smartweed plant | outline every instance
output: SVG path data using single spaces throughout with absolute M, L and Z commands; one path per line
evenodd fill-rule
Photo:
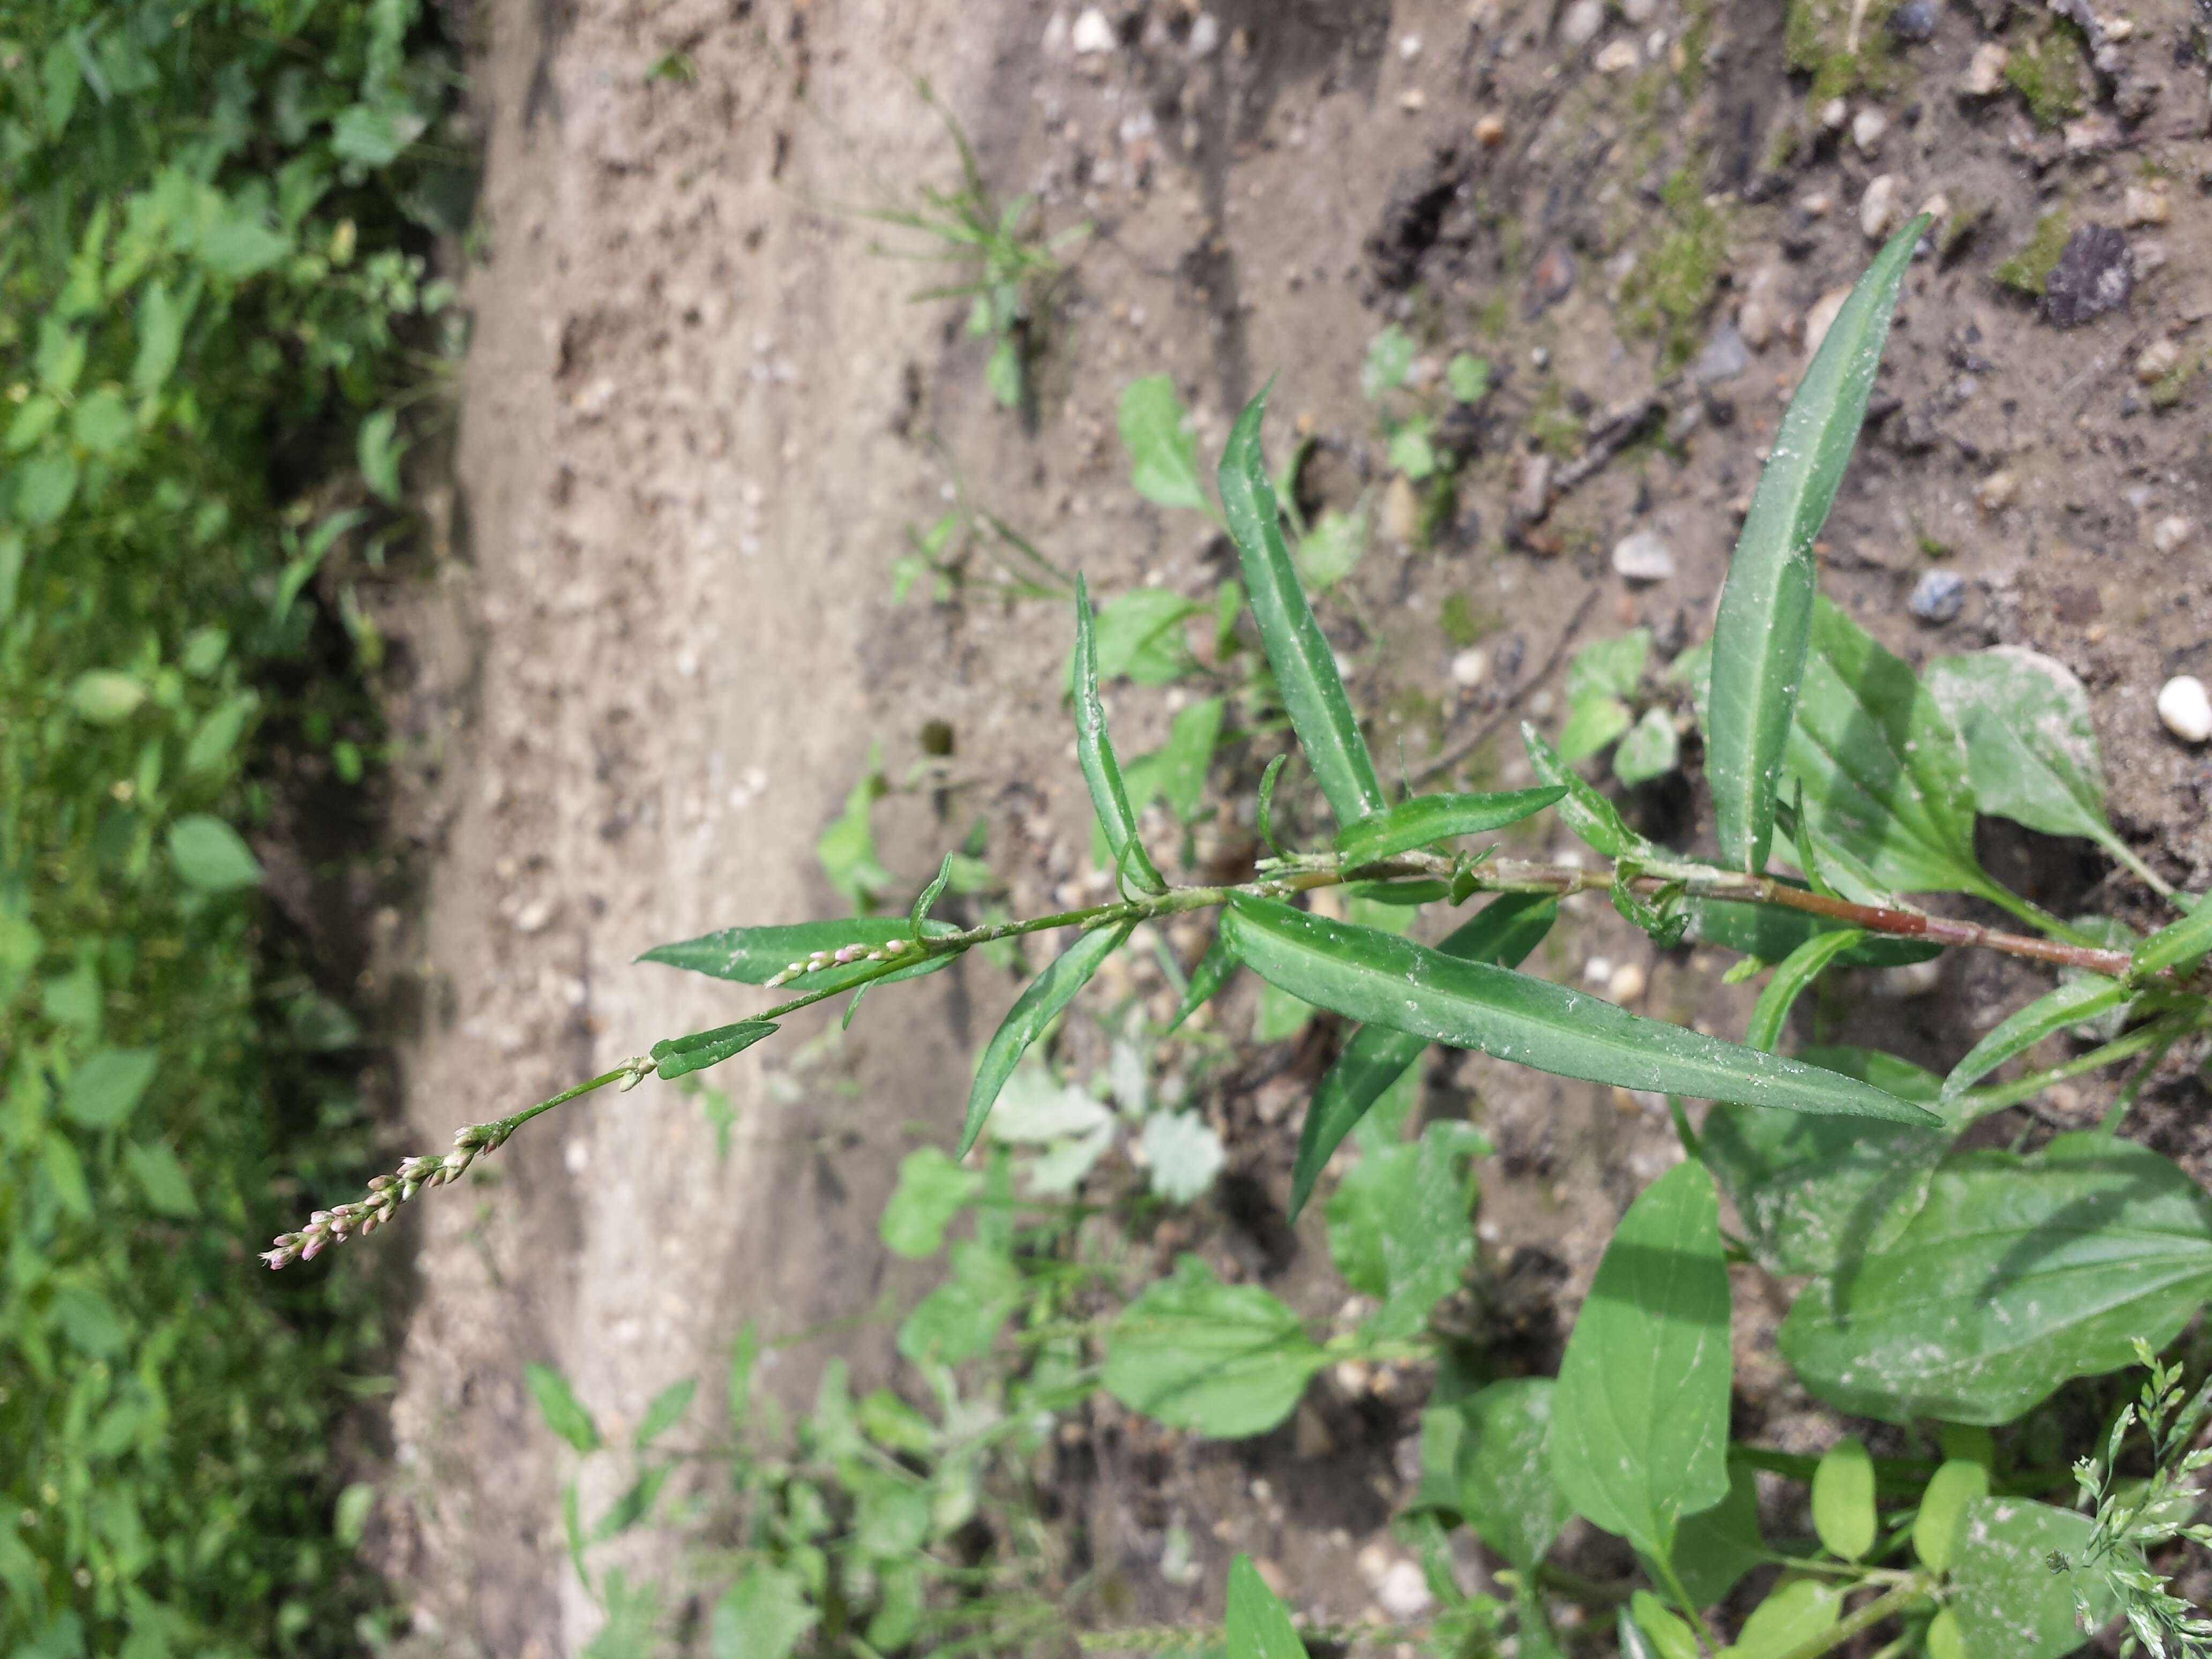
M 1212 910 L 1218 931 L 1188 976 L 1185 1016 L 1243 969 L 1358 1026 L 1306 1109 L 1289 1198 L 1295 1216 L 1337 1151 L 1436 1042 L 1670 1101 L 1686 1157 L 1633 1201 L 1605 1253 L 1554 1379 L 1510 1379 L 1440 1397 L 1425 1423 L 1428 1468 L 1409 1534 L 1424 1543 L 1443 1651 L 1479 1653 L 1510 1632 L 1522 1656 L 1558 1652 L 1555 1598 L 1600 1607 L 1625 1655 L 1817 1659 L 1868 1634 L 1887 1656 L 2021 1659 L 2066 1654 L 2116 1615 L 2149 1653 L 2203 1654 L 2203 1626 L 2169 1592 L 2149 1553 L 2191 1539 L 2203 1401 L 2158 1366 L 2140 1413 L 2156 1463 L 2148 1486 L 2114 1480 L 2129 1419 L 2079 1478 L 2094 1516 L 2065 1506 L 2067 1471 L 2012 1463 L 1988 1431 L 2023 1419 L 2071 1379 L 2119 1370 L 2172 1342 L 2212 1292 L 2212 1203 L 2175 1163 L 2114 1133 L 2153 1067 L 2212 1028 L 2212 904 L 2172 891 L 2112 833 L 2083 691 L 2059 665 L 2010 648 L 1941 660 L 1919 677 L 1817 594 L 1812 548 L 1850 457 L 1923 217 L 1886 246 L 1857 285 L 1798 386 L 1742 528 L 1707 659 L 1686 665 L 1703 725 L 1717 854 L 1692 859 L 1645 840 L 1530 726 L 1522 727 L 1535 787 L 1389 799 L 1299 580 L 1261 446 L 1264 393 L 1237 420 L 1218 471 L 1219 501 L 1279 702 L 1338 830 L 1327 847 L 1286 846 L 1275 832 L 1279 757 L 1260 783 L 1255 823 L 1269 851 L 1244 881 L 1171 884 L 1140 836 L 1099 696 L 1099 628 L 1079 581 L 1072 684 L 1077 749 L 1116 896 L 1053 915 L 958 927 L 933 918 L 951 860 L 902 916 L 729 929 L 648 951 L 646 960 L 784 994 L 760 1014 L 684 1036 L 513 1116 L 461 1128 L 450 1153 L 409 1158 L 369 1193 L 277 1238 L 264 1260 L 278 1267 L 380 1224 L 420 1189 L 451 1182 L 531 1120 L 597 1089 L 680 1078 L 738 1054 L 811 1004 L 937 973 L 968 951 L 1046 931 L 1074 939 L 1026 988 L 981 1054 L 954 1156 L 965 1159 L 1024 1055 L 1142 922 Z M 1224 1284 L 1194 1255 L 1080 1340 L 1098 1355 L 1098 1384 L 1131 1409 L 1205 1437 L 1249 1437 L 1286 1419 L 1310 1376 L 1341 1358 L 1433 1355 L 1429 1316 L 1474 1258 L 1468 1161 L 1486 1148 L 1471 1125 L 1437 1123 L 1411 1146 L 1376 1140 L 1330 1202 L 1332 1254 L 1377 1310 L 1359 1330 L 1323 1343 L 1264 1287 Z M 1776 1052 L 1794 1002 L 1830 968 L 1921 962 L 1948 948 L 1995 951 L 2056 969 L 2057 987 L 1993 1028 L 1943 1077 L 1872 1049 Z M 1742 1042 L 1680 1027 L 1518 970 L 1571 894 L 1596 890 L 1664 947 L 1694 939 L 1770 970 Z M 1879 1457 L 1849 1436 L 1817 1460 L 1729 1442 L 1731 1260 L 1796 1287 L 1778 1346 L 1804 1389 L 1844 1414 L 1933 1430 L 1941 1458 Z M 2176 920 L 2140 939 L 2113 922 L 2055 918 L 1991 878 L 1973 851 L 1976 811 L 2102 843 L 2173 906 Z M 2034 1154 L 1960 1146 L 1974 1122 L 2064 1078 L 2134 1066 L 2098 1131 L 2062 1134 Z M 1279 1659 L 1304 1651 L 1288 1617 L 1247 1563 L 1229 1583 L 1229 1651 Z M 1144 494 L 1204 508 L 1188 432 L 1153 410 L 1132 439 Z M 1437 943 L 1299 906 L 1327 888 L 1399 908 L 1490 900 Z M 1639 1580 L 1592 1587 L 1547 1559 L 1573 1516 L 1632 1546 Z M 1597 867 L 1522 860 L 1464 842 L 1549 810 L 1600 856 Z M 1816 1539 L 1786 1547 L 1761 1535 L 1758 1474 L 1808 1482 Z M 942 1218 L 973 1197 L 982 1178 L 933 1154 L 899 1201 Z M 1507 1563 L 1504 1601 L 1461 1587 L 1443 1541 L 1463 1523 Z M 1759 1568 L 1781 1571 L 1726 1648 L 1710 1612 Z M 2021 1078 L 1990 1079 L 2048 1036 L 2091 1030 L 2087 1052 Z M 2023 932 L 1934 913 L 1912 896 L 1961 893 L 2009 912 Z M 977 1243 L 954 1273 L 985 1304 L 1009 1273 Z M 1745 1231 L 1723 1237 L 1723 1192 Z M 1683 1100 L 1714 1103 L 1695 1128 Z

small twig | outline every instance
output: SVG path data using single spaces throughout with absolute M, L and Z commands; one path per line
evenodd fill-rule
M 1486 744 L 1510 718 L 1522 699 L 1557 670 L 1599 598 L 1601 591 L 1595 583 L 1586 592 L 1559 635 L 1550 653 L 1534 672 L 1522 678 L 1475 732 L 1443 751 L 1413 774 L 1413 781 L 1419 784 L 1452 769 Z

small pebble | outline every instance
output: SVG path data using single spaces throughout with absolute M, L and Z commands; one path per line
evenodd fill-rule
M 1426 101 L 1425 94 L 1419 88 L 1411 88 L 1401 94 L 1399 101 L 1401 110 L 1409 114 L 1419 113 L 1425 108 Z
M 1851 122 L 1852 142 L 1860 153 L 1870 155 L 1879 147 L 1889 125 L 1888 118 L 1881 109 L 1870 106 L 1862 109 Z
M 1470 647 L 1455 653 L 1449 661 L 1449 674 L 1454 684 L 1462 689 L 1470 690 L 1480 686 L 1487 678 L 1489 665 L 1486 654 L 1479 647 Z
M 1113 27 L 1102 10 L 1095 6 L 1087 9 L 1079 16 L 1073 27 L 1070 40 L 1073 49 L 1079 55 L 1091 55 L 1112 52 L 1117 44 Z
M 1930 571 L 1923 574 L 1910 596 L 1909 609 L 1914 617 L 1925 623 L 1938 625 L 1952 623 L 1961 612 L 1965 597 L 1965 581 L 1957 574 L 1945 571 Z
M 2009 471 L 2001 470 L 1988 476 L 1975 489 L 1975 499 L 1984 512 L 1994 514 L 2010 505 L 2017 496 L 2019 486 L 2017 477 Z
M 1601 49 L 1594 61 L 1594 67 L 1600 74 L 1614 75 L 1634 70 L 1639 60 L 1638 48 L 1632 40 L 1615 40 Z
M 1613 550 L 1611 558 L 1615 572 L 1630 581 L 1648 583 L 1668 580 L 1675 575 L 1675 562 L 1668 544 L 1654 532 L 1644 529 L 1619 540 Z
M 2164 225 L 2169 222 L 2171 210 L 2168 196 L 2164 190 L 2130 185 L 2124 191 L 2123 205 L 2123 222 L 2129 226 Z
M 1433 1598 L 1420 1567 L 1409 1559 L 1399 1559 L 1388 1568 L 1376 1590 L 1376 1601 L 1389 1618 L 1403 1624 L 1420 1619 L 1433 1605 Z
M 1419 538 L 1423 508 L 1413 484 L 1401 474 L 1395 474 L 1385 489 L 1381 508 L 1381 527 L 1386 541 L 1409 545 Z
M 1218 20 L 1211 12 L 1201 12 L 1193 25 L 1187 47 L 1188 53 L 1194 59 L 1204 59 L 1218 49 L 1221 39 Z
M 1603 0 L 1577 0 L 1566 11 L 1560 23 L 1560 35 L 1563 41 L 1571 50 L 1578 50 L 1595 37 L 1603 26 L 1605 16 Z
M 2085 225 L 2073 234 L 2048 276 L 2041 308 L 2045 319 L 2060 329 L 2071 328 L 2127 303 L 2133 287 L 2133 261 L 2125 234 L 2114 227 Z
M 1863 232 L 1869 240 L 1881 240 L 1893 228 L 1900 210 L 1901 185 L 1895 174 L 1883 173 L 1871 180 L 1860 204 L 1859 216 Z
M 1905 3 L 1897 7 L 1887 18 L 1887 26 L 1890 33 L 1899 40 L 1920 44 L 1933 38 L 1938 26 L 1939 10 L 1935 0 L 1905 0 Z
M 1585 982 L 1593 986 L 1604 986 L 1609 983 L 1614 970 L 1614 965 L 1609 958 L 1601 956 L 1589 957 L 1583 965 L 1583 976 Z
M 1607 982 L 1607 997 L 1617 1005 L 1626 1006 L 1640 999 L 1647 988 L 1647 975 L 1642 966 L 1633 962 L 1622 964 L 1613 972 Z
M 1841 131 L 1849 121 L 1849 104 L 1844 97 L 1838 96 L 1830 100 L 1822 108 L 1820 119 L 1823 127 L 1829 131 Z
M 2180 515 L 2169 515 L 2160 520 L 2151 528 L 2150 539 L 2154 550 L 2163 556 L 2178 550 L 2191 538 L 2196 526 L 2191 520 Z
M 1714 385 L 1731 380 L 1746 371 L 1750 364 L 1750 353 L 1745 335 L 1739 329 L 1724 323 L 1717 327 L 1691 368 L 1691 374 L 1702 385 Z
M 2212 698 L 2203 682 L 2192 676 L 2173 677 L 2160 689 L 2156 703 L 2157 713 L 2165 726 L 2182 741 L 2197 745 L 2212 739 Z
M 1632 24 L 1639 25 L 1650 21 L 1657 12 L 1657 0 L 1623 0 L 1622 11 L 1625 20 Z
M 1485 149 L 1496 149 L 1503 144 L 1507 135 L 1506 125 L 1503 119 L 1492 112 L 1479 118 L 1474 125 L 1474 134 L 1478 143 Z
M 1398 43 L 1398 52 L 1401 59 L 1409 62 L 1419 56 L 1422 49 L 1422 42 L 1419 35 L 1409 33 L 1401 38 Z
M 2177 366 L 2180 358 L 2180 349 L 2177 343 L 2170 338 L 2162 337 L 2150 343 L 2137 357 L 2134 368 L 2136 380 L 2144 386 L 2153 384 L 2163 378 Z
M 1957 84 L 1960 94 L 1971 98 L 1989 98 L 1999 93 L 2005 86 L 2005 72 L 2009 64 L 2010 54 L 2008 49 L 1995 42 L 1986 42 L 1977 47 L 1966 71 L 1961 75 Z
M 1824 293 L 1807 313 L 1804 323 L 1805 355 L 1809 358 L 1816 352 L 1850 293 L 1848 287 L 1839 287 Z

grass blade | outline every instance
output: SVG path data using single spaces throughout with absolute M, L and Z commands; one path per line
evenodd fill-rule
M 1116 927 L 1098 928 L 1083 935 L 1025 988 L 988 1044 L 978 1066 L 956 1157 L 964 1158 L 975 1143 L 992 1107 L 1019 1059 L 1054 1018 L 1071 1003 L 1104 960 L 1126 940 L 1134 924 L 1127 921 Z
M 1332 921 L 1273 901 L 1237 896 L 1221 923 L 1243 963 L 1294 996 L 1341 1014 L 1562 1075 L 1623 1087 L 1809 1112 L 1864 1115 L 1895 1121 L 1933 1123 L 1933 1115 L 1860 1081 L 1631 1013 L 1599 998 L 1486 963 L 1463 961 L 1380 930 Z
M 1347 867 L 1356 867 L 1444 839 L 1487 831 L 1517 822 L 1559 801 L 1568 792 L 1563 784 L 1550 787 L 1489 794 L 1441 794 L 1417 797 L 1340 831 L 1335 846 Z
M 1165 884 L 1140 842 L 1118 763 L 1108 732 L 1099 690 L 1096 641 L 1092 614 L 1084 580 L 1079 574 L 1076 599 L 1077 630 L 1074 698 L 1078 757 L 1115 867 L 1126 870 L 1132 883 L 1143 892 L 1156 894 L 1165 891 Z
M 1929 219 L 1922 215 L 1892 238 L 1856 285 L 1797 388 L 1760 479 L 1724 586 L 1715 632 L 1707 761 L 1722 860 L 1754 872 L 1763 869 L 1771 838 L 1782 763 L 1808 641 L 1815 580 L 1811 546 L 1829 511 L 1858 435 L 1905 269 Z
M 1316 1092 L 1305 1115 L 1294 1166 L 1289 1214 L 1294 1223 L 1309 1199 L 1323 1167 L 1348 1133 L 1429 1046 L 1428 1039 L 1380 1024 L 1368 1024 L 1356 1032 Z M 1558 915 L 1558 900 L 1548 894 L 1503 894 L 1437 945 L 1441 954 L 1505 968 L 1517 967 L 1543 939 Z
M 2089 1020 L 2127 1001 L 2133 993 L 2126 984 L 2093 975 L 2061 983 L 2054 991 L 2016 1011 L 1988 1033 L 1956 1066 L 1943 1082 L 1941 1101 L 1950 1103 L 2004 1062 L 2057 1032 Z
M 1845 928 L 1814 934 L 1794 950 L 1778 966 L 1758 1000 L 1747 1030 L 1746 1043 L 1753 1048 L 1772 1052 L 1790 1010 L 1798 997 L 1830 963 L 1868 938 L 1863 929 Z
M 1383 794 L 1345 691 L 1333 653 L 1313 616 L 1282 534 L 1276 496 L 1259 445 L 1267 393 L 1253 398 L 1235 424 L 1218 471 L 1218 484 L 1230 531 L 1237 545 L 1249 600 L 1284 703 L 1302 747 L 1340 826 L 1349 827 L 1384 810 Z
M 2180 964 L 2212 951 L 2212 895 L 2181 896 L 2176 901 L 2193 906 L 2191 914 L 2147 938 L 2132 955 L 2131 975 L 2138 976 Z

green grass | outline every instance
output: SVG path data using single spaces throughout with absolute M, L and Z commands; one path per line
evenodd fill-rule
M 336 1433 L 351 1372 L 371 1362 L 380 1333 L 361 1293 L 320 1273 L 272 1279 L 251 1252 L 297 1204 L 355 1184 L 370 1152 L 368 1124 L 333 1061 L 359 1040 L 346 1014 L 309 988 L 262 896 L 254 843 L 279 797 L 268 733 L 356 779 L 376 736 L 339 612 L 313 586 L 392 516 L 376 506 L 333 522 L 358 456 L 378 489 L 397 494 L 392 420 L 364 418 L 419 379 L 404 344 L 441 300 L 410 248 L 466 216 L 468 179 L 434 140 L 454 81 L 410 0 L 70 1 L 0 10 L 0 1651 L 56 1656 L 356 1652 L 374 1632 L 379 1593 L 337 1534 Z

